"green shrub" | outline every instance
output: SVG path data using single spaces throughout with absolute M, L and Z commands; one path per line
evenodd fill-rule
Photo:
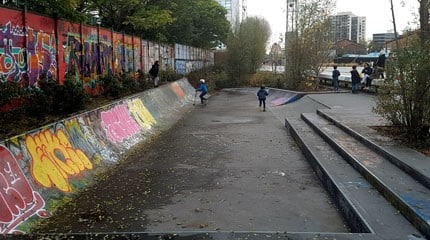
M 23 96 L 25 100 L 26 104 L 24 108 L 24 111 L 26 115 L 30 117 L 34 117 L 39 119 L 43 119 L 46 115 L 52 113 L 52 102 L 53 104 L 52 98 L 47 95 L 42 89 L 34 87 L 33 87 L 26 89 L 26 90 Z
M 89 99 L 89 97 L 86 93 L 81 82 L 80 81 L 76 81 L 72 74 L 67 74 L 63 85 L 59 84 L 59 82 L 51 78 L 42 78 L 38 83 L 39 87 L 28 88 L 23 95 L 26 103 L 25 110 L 26 114 L 33 117 L 40 118 L 49 114 L 69 114 L 75 112 L 84 108 L 86 103 Z
M 20 96 L 21 95 L 21 91 L 22 89 L 19 83 L 14 82 L 10 81 L 0 81 L 0 107 L 5 105 L 11 103 L 11 100 Z
M 419 44 L 413 44 L 396 53 L 396 58 L 386 61 L 386 78 L 383 85 L 379 87 L 378 92 L 377 106 L 375 107 L 374 111 L 390 121 L 394 125 L 398 125 L 406 130 L 411 139 L 425 139 L 429 137 L 430 121 L 430 79 L 429 75 L 430 69 L 430 46 L 422 46 Z
M 89 97 L 85 91 L 81 82 L 75 80 L 73 76 L 67 74 L 64 84 L 57 86 L 57 92 L 53 93 L 54 99 L 53 106 L 53 110 L 58 112 L 67 114 L 75 112 L 80 110 L 84 108 L 87 101 L 88 103 Z
M 183 76 L 177 73 L 172 69 L 169 69 L 165 70 L 161 70 L 159 73 L 160 81 L 172 82 L 178 80 L 183 77 Z
M 256 87 L 257 87 L 263 84 L 268 87 L 283 89 L 285 88 L 285 84 L 284 77 L 283 75 L 279 73 L 269 72 L 265 72 L 259 71 L 261 72 L 258 72 L 252 76 L 250 82 L 251 86 Z
M 106 96 L 114 98 L 118 98 L 121 96 L 122 88 L 123 88 L 120 81 L 113 75 L 109 75 L 111 74 L 100 77 L 100 80 L 102 84 L 103 88 L 103 95 Z
M 224 67 L 220 65 L 215 65 L 217 66 L 211 66 L 207 67 L 191 72 L 186 75 L 186 77 L 193 86 L 197 87 L 201 78 L 205 79 L 208 86 L 209 90 L 221 89 L 223 88 L 234 87 L 235 83 L 229 79 L 225 71 Z
M 119 81 L 121 81 L 122 85 L 122 92 L 119 94 L 123 95 L 126 94 L 135 93 L 136 91 L 137 86 L 137 82 L 132 75 L 128 74 L 123 74 L 125 75 L 121 75 Z
M 147 81 L 150 77 L 149 74 L 146 73 L 146 74 L 141 70 L 139 69 L 136 73 L 136 81 L 137 89 L 138 91 L 142 91 L 149 87 L 148 85 L 149 85 Z

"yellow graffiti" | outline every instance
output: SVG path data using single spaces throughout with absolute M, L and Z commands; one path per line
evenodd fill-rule
M 152 125 L 156 123 L 156 121 L 150 112 L 149 112 L 140 99 L 136 99 L 128 103 L 128 106 L 129 110 L 133 115 L 136 121 L 142 128 L 151 129 Z
M 74 133 L 75 132 L 78 133 L 79 136 L 84 136 L 83 132 L 82 132 L 79 124 L 77 118 L 73 118 L 75 119 L 69 119 L 71 120 L 67 121 L 64 123 L 67 129 L 72 129 Z
M 74 176 L 79 174 L 86 169 L 93 169 L 92 163 L 89 160 L 85 153 L 78 149 L 73 148 L 63 130 L 58 130 L 56 134 L 54 134 L 47 130 L 44 130 L 33 136 L 28 135 L 25 142 L 32 159 L 32 167 L 31 171 L 34 179 L 44 187 L 56 187 L 62 191 L 69 192 L 71 188 L 69 182 L 68 183 L 69 176 Z

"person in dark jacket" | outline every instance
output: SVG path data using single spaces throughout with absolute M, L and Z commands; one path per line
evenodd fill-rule
M 204 104 L 206 100 L 206 103 L 208 99 L 204 97 L 208 92 L 207 85 L 206 87 L 205 81 L 204 79 L 200 79 L 200 83 L 198 89 L 196 89 L 196 92 L 199 91 L 202 93 L 199 95 L 201 102 L 201 104 Z
M 337 70 L 337 65 L 334 65 L 333 67 L 332 76 L 333 86 L 333 90 L 337 92 L 338 90 L 339 92 L 339 76 L 341 75 L 338 69 Z
M 363 79 L 360 81 L 365 84 L 364 89 L 369 89 L 371 87 L 372 77 L 373 70 L 369 63 L 365 63 L 362 71 L 363 75 Z
M 357 93 L 358 89 L 358 85 L 360 84 L 360 76 L 357 70 L 356 69 L 356 65 L 354 65 L 353 67 L 352 65 L 351 75 L 352 91 L 352 93 Z
M 265 105 L 266 96 L 268 96 L 268 92 L 265 90 L 265 86 L 263 85 L 262 84 L 258 92 L 257 93 L 258 98 L 259 102 L 259 107 L 261 108 L 262 104 L 263 106 L 263 111 L 265 111 L 265 109 L 266 103 Z
M 159 68 L 159 63 L 160 62 L 156 61 L 155 62 L 152 66 L 149 72 L 150 75 L 153 82 L 154 87 L 157 87 L 159 82 L 159 76 L 158 78 Z
M 385 54 L 382 50 L 381 52 L 376 63 L 377 78 L 384 78 L 384 73 L 386 58 Z

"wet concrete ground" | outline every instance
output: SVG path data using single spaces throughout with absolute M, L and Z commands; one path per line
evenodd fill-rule
M 162 134 L 150 144 L 137 149 L 122 163 L 107 173 L 90 189 L 84 192 L 56 215 L 43 224 L 35 232 L 63 233 L 68 232 L 156 232 L 203 231 L 257 231 L 322 232 L 348 232 L 343 221 L 311 168 L 280 120 L 270 110 L 263 112 L 259 110 L 257 101 L 254 93 L 222 91 L 212 96 L 207 106 L 197 105 L 169 131 Z

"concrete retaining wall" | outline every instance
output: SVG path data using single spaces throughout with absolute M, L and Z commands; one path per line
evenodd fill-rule
M 27 232 L 36 219 L 49 217 L 51 211 L 65 200 L 92 183 L 96 173 L 118 163 L 122 155 L 139 143 L 143 143 L 152 136 L 172 126 L 186 111 L 193 101 L 195 91 L 186 78 L 118 101 L 91 111 L 83 113 L 0 142 L 0 234 L 8 233 Z

